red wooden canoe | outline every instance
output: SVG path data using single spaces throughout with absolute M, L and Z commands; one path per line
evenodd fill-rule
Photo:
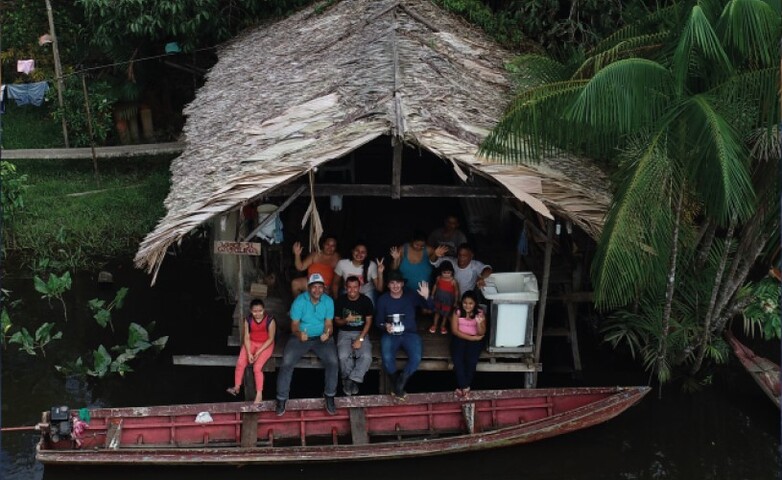
M 782 392 L 780 385 L 780 366 L 768 359 L 758 356 L 750 349 L 737 340 L 730 331 L 726 330 L 725 335 L 733 350 L 736 356 L 747 371 L 752 376 L 755 381 L 778 408 L 780 408 L 780 395 Z
M 70 439 L 52 442 L 50 412 L 45 412 L 41 426 L 42 437 L 37 447 L 37 459 L 45 464 L 258 464 L 382 459 L 436 455 L 506 446 L 536 441 L 606 422 L 636 403 L 649 391 L 648 387 L 592 387 L 585 388 L 531 389 L 472 391 L 466 399 L 458 399 L 451 393 L 431 393 L 409 394 L 403 402 L 388 395 L 377 395 L 336 398 L 337 413 L 333 416 L 326 414 L 323 399 L 293 399 L 288 401 L 286 415 L 275 416 L 275 401 L 266 401 L 258 405 L 237 402 L 193 405 L 97 409 L 91 410 L 89 428 L 81 435 L 79 447 Z M 196 423 L 196 417 L 208 411 L 211 423 Z

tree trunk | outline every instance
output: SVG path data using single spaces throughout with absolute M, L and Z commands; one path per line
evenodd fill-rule
M 703 329 L 696 347 L 698 351 L 695 362 L 691 368 L 690 374 L 695 374 L 700 370 L 705 354 L 711 332 L 711 328 L 712 320 L 715 314 L 715 308 L 717 296 L 721 289 L 723 277 L 729 254 L 737 221 L 736 216 L 732 215 L 728 230 L 721 260 L 715 278 L 706 314 L 703 323 Z
M 664 364 L 667 353 L 667 340 L 670 328 L 670 319 L 672 308 L 673 295 L 674 297 L 678 250 L 678 239 L 680 230 L 681 214 L 684 195 L 684 186 L 682 185 L 679 191 L 679 197 L 677 201 L 675 213 L 675 219 L 667 280 L 665 303 L 662 320 L 662 329 L 658 351 L 657 367 L 658 375 L 658 380 L 664 381 L 661 368 Z

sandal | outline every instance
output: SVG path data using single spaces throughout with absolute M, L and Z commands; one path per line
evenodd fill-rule
M 440 330 L 440 334 L 442 335 L 446 335 L 448 332 L 446 328 L 445 327 L 441 327 Z M 434 333 L 433 331 L 432 333 Z
M 225 391 L 229 394 L 235 397 L 238 396 L 240 390 L 234 387 L 230 387 Z
M 434 334 L 436 333 L 436 328 L 433 324 L 429 329 L 429 333 Z

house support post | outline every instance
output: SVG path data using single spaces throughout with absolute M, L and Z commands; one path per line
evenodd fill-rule
M 555 220 L 546 220 L 547 230 L 544 258 L 544 270 L 539 299 L 534 351 L 534 360 L 536 364 L 540 362 L 541 347 L 543 334 L 544 321 L 549 284 L 551 260 L 553 246 L 554 226 Z M 538 371 L 530 374 L 532 377 L 532 388 L 536 387 Z

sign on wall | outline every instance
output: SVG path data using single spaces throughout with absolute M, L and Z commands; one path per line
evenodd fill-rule
M 219 254 L 248 255 L 253 256 L 257 256 L 261 255 L 261 243 L 249 242 L 221 241 L 214 241 L 214 253 Z

